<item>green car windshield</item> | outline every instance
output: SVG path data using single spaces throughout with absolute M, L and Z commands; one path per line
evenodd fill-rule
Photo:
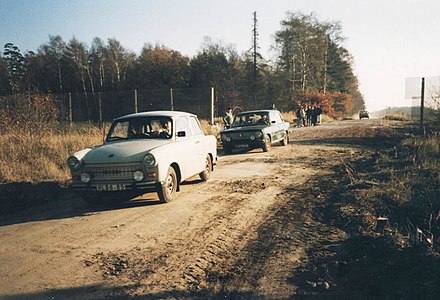
M 139 117 L 135 118 L 130 118 L 118 120 L 113 123 L 107 136 L 106 141 L 111 141 L 125 139 L 170 139 L 172 136 L 172 119 L 168 117 Z
M 270 124 L 269 122 L 269 118 L 268 113 L 264 112 L 260 112 L 258 113 L 253 113 L 239 114 L 235 116 L 231 127 L 253 126 L 256 125 L 266 125 Z

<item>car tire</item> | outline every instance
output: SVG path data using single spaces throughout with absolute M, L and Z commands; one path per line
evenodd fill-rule
M 160 202 L 165 203 L 171 202 L 175 197 L 177 190 L 178 185 L 176 173 L 174 169 L 175 168 L 169 167 L 165 180 L 164 185 L 158 184 L 157 189 L 157 193 L 159 197 Z
M 271 145 L 271 139 L 269 135 L 267 135 L 264 140 L 264 145 L 263 143 L 262 149 L 265 153 L 266 152 L 270 151 Z
M 283 139 L 281 141 L 281 145 L 284 146 L 288 145 L 289 141 L 288 133 L 285 133 Z
M 206 159 L 205 160 L 205 167 L 204 171 L 199 174 L 200 177 L 202 181 L 207 181 L 210 177 L 212 170 L 212 160 L 210 155 L 207 155 Z

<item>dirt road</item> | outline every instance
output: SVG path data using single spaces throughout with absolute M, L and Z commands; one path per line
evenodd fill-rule
M 195 179 L 183 185 L 177 199 L 169 204 L 158 204 L 156 193 L 146 194 L 129 202 L 111 207 L 92 208 L 73 196 L 60 199 L 48 205 L 41 205 L 13 215 L 0 218 L 0 299 L 88 299 L 136 297 L 169 299 L 180 298 L 282 298 L 310 293 L 310 288 L 329 290 L 332 282 L 324 277 L 316 279 L 307 278 L 307 270 L 312 257 L 319 255 L 331 256 L 337 243 L 347 238 L 347 234 L 331 221 L 332 217 L 321 212 L 328 198 L 342 182 L 344 175 L 338 167 L 344 161 L 356 157 L 372 155 L 377 137 L 386 136 L 394 129 L 379 119 L 341 122 L 310 128 L 292 128 L 290 145 L 273 147 L 267 154 L 259 150 L 221 157 L 211 179 L 205 183 Z

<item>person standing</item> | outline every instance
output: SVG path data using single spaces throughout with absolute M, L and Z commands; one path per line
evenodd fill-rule
M 305 126 L 310 126 L 312 122 L 311 123 L 312 113 L 312 107 L 310 106 L 308 106 L 305 112 L 306 116 L 306 123 L 307 125 Z
M 323 112 L 322 105 L 321 105 L 315 109 L 317 109 L 317 124 L 320 125 L 321 125 L 321 116 Z
M 306 126 L 306 113 L 303 106 L 301 105 L 300 109 L 300 113 L 302 121 L 302 125 L 303 127 Z
M 317 107 L 313 106 L 312 109 L 311 118 L 311 122 L 313 126 L 316 126 L 317 122 L 317 117 L 318 117 L 317 113 L 318 113 Z
M 230 128 L 231 124 L 232 124 L 233 120 L 232 108 L 228 107 L 223 118 L 223 120 L 225 128 L 226 129 Z
M 301 105 L 296 111 L 297 123 L 298 127 L 302 127 L 303 125 L 303 113 L 302 115 L 303 108 Z

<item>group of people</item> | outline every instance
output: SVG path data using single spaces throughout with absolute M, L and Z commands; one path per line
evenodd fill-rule
M 305 107 L 302 105 L 297 109 L 296 113 L 297 121 L 297 125 L 300 127 L 311 126 L 315 126 L 319 124 L 321 124 L 321 115 L 323 111 L 321 106 L 309 106 Z

